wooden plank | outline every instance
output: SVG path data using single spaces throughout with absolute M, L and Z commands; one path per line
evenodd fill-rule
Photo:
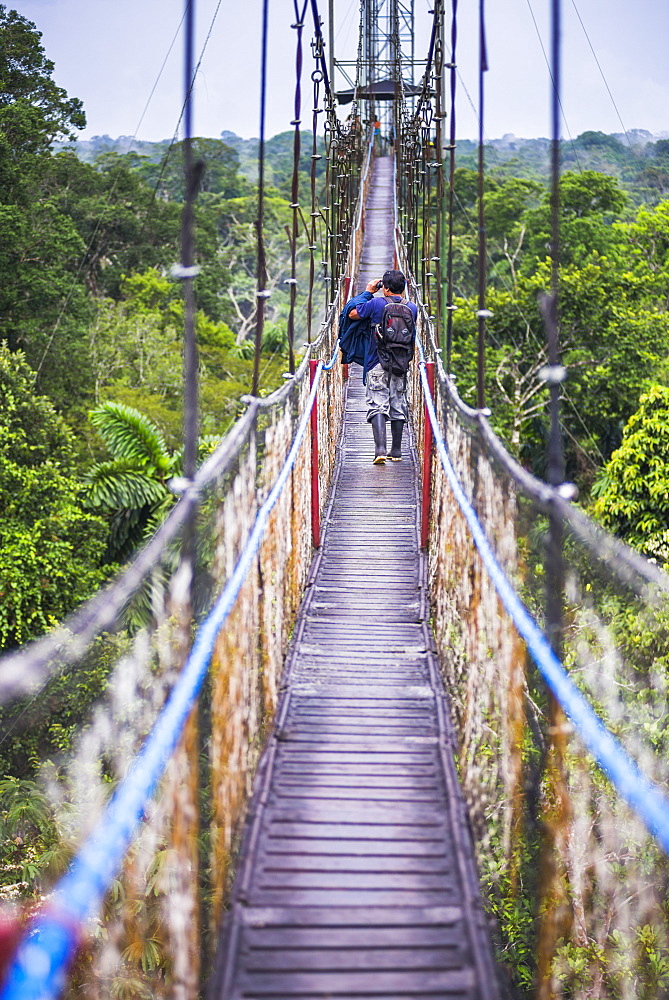
M 265 871 L 336 872 L 359 872 L 379 874 L 386 873 L 421 874 L 429 875 L 452 874 L 453 868 L 452 861 L 443 853 L 437 856 L 413 856 L 408 853 L 400 856 L 382 856 L 371 854 L 360 856 L 346 855 L 338 858 L 330 856 L 303 855 L 296 849 L 291 856 L 265 852 L 260 859 L 260 865 Z
M 373 906 L 382 906 L 391 907 L 398 903 L 407 906 L 436 905 L 448 902 L 457 903 L 460 896 L 456 879 L 448 892 L 448 884 L 443 884 L 435 888 L 419 887 L 397 888 L 389 885 L 386 889 L 377 886 L 372 888 L 355 886 L 327 887 L 307 887 L 303 888 L 298 885 L 287 887 L 258 886 L 254 888 L 253 900 L 256 905 L 282 905 L 303 906 L 324 904 L 332 907 Z
M 283 766 L 276 776 L 275 787 L 285 794 L 290 794 L 298 790 L 309 790 L 324 786 L 331 790 L 335 788 L 354 790 L 359 790 L 361 782 L 365 784 L 361 792 L 384 789 L 407 790 L 428 789 L 439 795 L 440 791 L 433 772 L 423 776 L 412 774 L 370 774 L 358 769 L 353 773 L 344 774 L 318 769 L 306 774 L 302 771 L 287 772 Z
M 248 905 L 239 912 L 240 919 L 245 927 L 265 929 L 269 927 L 292 928 L 296 927 L 337 928 L 351 927 L 358 930 L 373 927 L 387 928 L 392 927 L 443 927 L 459 925 L 462 918 L 461 906 L 429 906 L 406 908 L 399 905 L 391 908 L 341 908 L 335 911 L 324 906 L 275 908 Z
M 255 944 L 249 944 L 246 963 L 247 973 L 261 972 L 266 974 L 272 971 L 294 971 L 347 972 L 392 971 L 415 972 L 425 970 L 437 970 L 458 969 L 463 965 L 463 949 L 456 944 L 430 946 L 414 944 L 412 948 L 400 947 L 396 945 L 365 948 L 358 945 L 347 936 L 337 934 L 337 944 L 324 949 L 317 947 L 309 949 L 294 946 L 258 950 Z
M 322 859 L 330 857 L 344 857 L 350 859 L 371 856 L 376 858 L 391 857 L 403 857 L 436 859 L 443 857 L 446 848 L 442 837 L 431 840 L 408 840 L 394 839 L 386 840 L 376 839 L 366 840 L 339 837 L 334 839 L 288 837 L 267 837 L 264 843 L 265 856 L 299 853 L 305 859 L 310 855 L 318 855 Z
M 354 839 L 362 841 L 424 841 L 443 843 L 444 835 L 444 824 L 435 824 L 431 826 L 404 825 L 400 823 L 373 825 L 364 822 L 357 824 L 349 823 L 344 825 L 336 822 L 325 822 L 291 821 L 287 820 L 279 823 L 273 821 L 265 833 L 268 838 L 285 838 L 290 837 L 315 840 L 330 839 L 334 841 Z
M 372 948 L 396 949 L 401 952 L 434 947 L 446 947 L 452 949 L 465 946 L 465 935 L 461 935 L 462 945 L 456 943 L 452 926 L 440 927 L 411 926 L 393 927 L 347 927 L 337 927 L 337 948 L 345 949 Z M 249 929 L 246 934 L 246 946 L 250 951 L 264 949 L 308 948 L 329 951 L 334 947 L 324 936 L 323 928 L 279 927 L 272 926 L 266 929 Z
M 241 978 L 239 996 L 288 998 L 296 996 L 302 997 L 311 991 L 322 1000 L 327 997 L 338 998 L 345 996 L 386 998 L 389 993 L 405 992 L 412 996 L 423 996 L 431 991 L 440 990 L 443 997 L 471 997 L 470 991 L 473 984 L 473 975 L 471 969 L 422 970 L 419 977 L 412 971 L 396 971 L 388 972 L 373 969 L 348 972 L 338 970 L 333 972 L 304 972 L 294 971 L 282 973 L 271 971 L 265 974 L 257 971 L 244 974 Z
M 276 801 L 281 800 L 287 809 L 290 803 L 297 805 L 302 802 L 319 802 L 327 800 L 354 806 L 359 802 L 374 803 L 375 808 L 385 805 L 392 809 L 401 804 L 415 806 L 419 803 L 423 804 L 442 805 L 443 799 L 438 790 L 432 789 L 393 788 L 386 786 L 379 788 L 367 785 L 357 788 L 348 786 L 343 788 L 333 785 L 313 782 L 309 785 L 295 786 L 275 782 L 274 789 Z

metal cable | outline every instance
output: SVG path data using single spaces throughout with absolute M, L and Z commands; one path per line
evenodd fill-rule
M 266 102 L 267 82 L 267 56 L 269 25 L 268 18 L 269 0 L 263 0 L 263 7 L 261 41 L 260 121 L 258 157 L 258 206 L 256 223 L 257 251 L 256 284 L 256 323 L 254 353 L 254 364 L 252 386 L 252 395 L 258 395 L 259 381 L 260 359 L 264 326 L 265 302 L 270 294 L 266 288 L 267 278 L 264 238 L 264 194 Z

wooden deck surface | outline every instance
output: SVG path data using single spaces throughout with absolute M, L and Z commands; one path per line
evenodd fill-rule
M 352 366 L 339 466 L 325 518 L 323 544 L 314 564 L 289 656 L 277 724 L 259 767 L 230 911 L 220 949 L 212 995 L 218 1000 L 310 1000 L 368 998 L 395 1000 L 422 997 L 494 1000 L 498 995 L 493 961 L 480 901 L 465 814 L 453 762 L 449 715 L 430 634 L 424 558 L 419 550 L 417 469 L 408 441 L 403 462 L 374 467 L 372 434 L 366 422 L 361 370 Z M 366 213 L 366 244 L 358 286 L 392 266 L 391 160 L 379 160 Z

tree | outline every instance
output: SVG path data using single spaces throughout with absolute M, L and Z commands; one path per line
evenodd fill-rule
M 182 344 L 184 324 L 184 309 L 180 286 L 152 267 L 145 272 L 127 276 L 121 280 L 121 301 L 105 299 L 98 303 L 94 322 L 89 326 L 87 350 L 91 360 L 95 403 L 112 400 L 126 404 L 141 412 L 159 427 L 169 448 L 177 448 L 182 438 Z M 239 397 L 250 388 L 254 345 L 248 358 L 235 344 L 235 337 L 226 323 L 213 321 L 200 310 L 196 314 L 196 334 L 198 345 L 202 433 L 219 436 L 239 410 Z M 285 335 L 281 343 L 265 341 L 266 357 L 263 363 L 263 385 L 276 385 L 285 367 Z M 85 428 L 82 432 L 94 452 L 95 446 Z
M 0 201 L 11 203 L 25 195 L 29 179 L 41 155 L 47 153 L 55 137 L 73 137 L 74 130 L 86 126 L 81 100 L 69 97 L 52 79 L 54 64 L 47 59 L 40 43 L 41 36 L 34 24 L 14 11 L 0 4 Z
M 183 142 L 166 144 L 157 144 L 154 156 L 138 156 L 132 153 L 119 158 L 115 153 L 104 153 L 96 159 L 96 166 L 103 168 L 115 159 L 121 159 L 137 172 L 150 187 L 156 189 L 161 199 L 180 202 L 184 201 L 185 183 L 183 160 Z M 200 193 L 220 194 L 227 198 L 241 196 L 249 185 L 239 174 L 239 156 L 236 150 L 220 140 L 208 138 L 195 138 L 192 142 L 193 162 L 201 161 L 202 165 L 199 188 Z
M 109 522 L 109 536 L 106 557 L 109 561 L 127 559 L 138 545 L 160 522 L 175 500 L 167 485 L 170 478 L 180 471 L 181 455 L 170 452 L 160 431 L 148 418 L 133 408 L 120 403 L 106 402 L 95 408 L 90 415 L 91 422 L 111 453 L 112 459 L 94 465 L 87 475 L 88 501 L 92 507 L 105 513 Z
M 74 448 L 71 434 L 46 397 L 36 396 L 32 387 L 34 378 L 20 353 L 13 353 L 0 344 L 0 503 L 3 513 L 0 524 L 0 645 L 6 648 L 18 645 L 41 634 L 93 593 L 107 575 L 99 566 L 104 550 L 105 525 L 103 521 L 84 509 L 82 485 L 72 475 Z
M 623 237 L 613 224 L 628 202 L 627 195 L 621 188 L 616 178 L 590 170 L 585 170 L 579 173 L 568 171 L 560 178 L 560 253 L 562 263 L 579 265 L 595 251 L 603 257 L 609 253 L 612 245 Z M 548 192 L 544 195 L 543 204 L 537 208 L 528 210 L 524 220 L 528 230 L 527 252 L 524 264 L 524 273 L 531 273 L 540 261 L 548 258 L 551 239 L 551 217 L 550 196 Z
M 622 443 L 601 472 L 592 492 L 595 501 L 592 508 L 593 514 L 608 530 L 612 531 L 634 548 L 664 564 L 669 563 L 669 386 L 653 385 L 640 399 L 638 409 L 629 420 L 624 430 Z

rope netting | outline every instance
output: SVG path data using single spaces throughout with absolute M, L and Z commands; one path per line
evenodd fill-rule
M 236 843 L 258 757 L 276 708 L 282 665 L 311 562 L 316 531 L 332 478 L 344 401 L 343 366 L 334 363 L 338 322 L 361 246 L 362 202 L 370 174 L 358 118 L 338 122 L 327 76 L 318 10 L 314 0 L 313 132 L 307 220 L 298 200 L 298 139 L 294 160 L 291 253 L 290 367 L 285 386 L 265 398 L 244 397 L 245 411 L 197 473 L 161 527 L 124 574 L 47 637 L 3 659 L 0 680 L 3 727 L 1 751 L 11 758 L 28 726 L 59 703 L 85 678 L 94 677 L 100 693 L 69 754 L 55 753 L 40 769 L 39 800 L 49 826 L 53 861 L 36 876 L 43 902 L 18 911 L 24 939 L 0 995 L 12 998 L 58 996 L 69 968 L 68 995 L 196 998 L 209 970 L 233 872 Z M 297 296 L 295 257 L 309 253 L 309 289 Z M 325 187 L 317 182 L 319 116 L 325 115 Z M 304 311 L 307 340 L 293 366 L 296 309 Z M 307 4 L 299 7 L 297 71 L 301 71 L 301 31 Z M 299 85 L 294 125 L 299 126 Z M 29 884 L 17 883 L 17 898 Z M 325 287 L 323 308 L 318 285 Z
M 573 489 L 549 486 L 532 477 L 511 457 L 489 426 L 488 411 L 463 404 L 450 371 L 452 288 L 444 222 L 437 221 L 446 202 L 446 145 L 441 135 L 443 77 L 438 46 L 433 67 L 428 66 L 415 111 L 403 104 L 399 110 L 397 255 L 410 278 L 411 297 L 420 305 L 418 330 L 427 364 L 414 364 L 409 386 L 415 439 L 424 475 L 431 476 L 427 534 L 433 624 L 458 738 L 457 754 L 482 884 L 496 933 L 500 962 L 518 996 L 652 998 L 669 991 L 669 810 L 666 736 L 669 578 L 591 522 L 571 501 Z M 561 528 L 565 597 L 561 663 L 544 635 L 550 637 L 555 524 Z M 425 427 L 431 423 L 425 405 L 429 382 L 433 382 L 435 449 Z M 443 3 L 435 4 L 435 23 L 445 20 Z
M 546 996 L 652 997 L 666 989 L 669 953 L 667 897 L 667 799 L 659 801 L 664 851 L 624 796 L 635 790 L 648 801 L 644 777 L 667 788 L 666 729 L 669 580 L 644 567 L 513 462 L 494 438 L 485 417 L 463 405 L 436 357 L 436 407 L 451 464 L 500 567 L 538 624 L 545 627 L 546 540 L 549 513 L 557 508 L 566 530 L 567 609 L 563 661 L 568 675 L 639 770 L 636 775 L 616 771 L 617 749 L 612 746 L 613 766 L 607 776 L 593 760 L 593 743 L 610 742 L 592 719 L 585 735 L 569 710 L 556 709 L 544 678 L 532 660 L 480 554 L 440 462 L 434 461 L 429 544 L 433 623 L 459 740 L 458 760 L 484 889 L 499 925 L 501 953 L 526 987 L 538 978 Z M 415 383 L 413 393 L 415 422 L 423 391 Z
M 201 473 L 195 531 L 195 614 L 198 637 L 208 628 L 210 649 L 202 655 L 211 662 L 189 683 L 184 659 L 190 640 L 184 630 L 186 590 L 178 559 L 179 529 L 127 601 L 117 632 L 109 627 L 67 666 L 50 657 L 48 671 L 57 675 L 38 692 L 48 706 L 52 688 L 67 671 L 75 685 L 82 667 L 106 675 L 105 692 L 79 736 L 73 758 L 43 767 L 43 779 L 51 800 L 59 850 L 69 857 L 84 852 L 49 902 L 52 919 L 76 928 L 104 898 L 103 911 L 76 958 L 71 986 L 87 995 L 126 995 L 198 995 L 201 937 L 213 946 L 230 876 L 235 839 L 266 727 L 273 718 L 281 669 L 291 627 L 311 561 L 311 445 L 306 430 L 311 409 L 309 355 L 331 354 L 338 338 L 333 315 L 284 388 L 263 400 L 250 399 L 246 412 Z M 319 424 L 320 507 L 324 503 L 335 454 L 343 388 L 340 365 L 335 367 L 314 386 L 318 408 L 330 416 Z M 144 782 L 142 758 L 182 684 L 186 723 L 181 737 L 176 723 L 158 738 L 157 756 L 169 764 L 153 800 Z M 110 888 L 96 866 L 96 853 L 108 851 L 105 826 L 120 825 L 111 840 L 128 838 L 141 815 L 144 820 L 118 875 L 106 860 L 102 867 L 113 879 Z M 24 675 L 26 662 L 35 664 L 41 657 L 39 644 L 2 662 L 5 693 Z M 138 780 L 144 790 L 120 817 L 108 795 Z M 5 710 L 5 739 L 20 727 L 26 699 Z M 253 534 L 282 471 L 285 477 L 254 544 Z M 207 612 L 227 600 L 217 622 L 209 628 Z M 242 576 L 236 592 L 226 598 L 235 575 Z M 69 660 L 66 630 L 62 630 L 62 654 Z M 184 497 L 171 516 L 178 526 Z

